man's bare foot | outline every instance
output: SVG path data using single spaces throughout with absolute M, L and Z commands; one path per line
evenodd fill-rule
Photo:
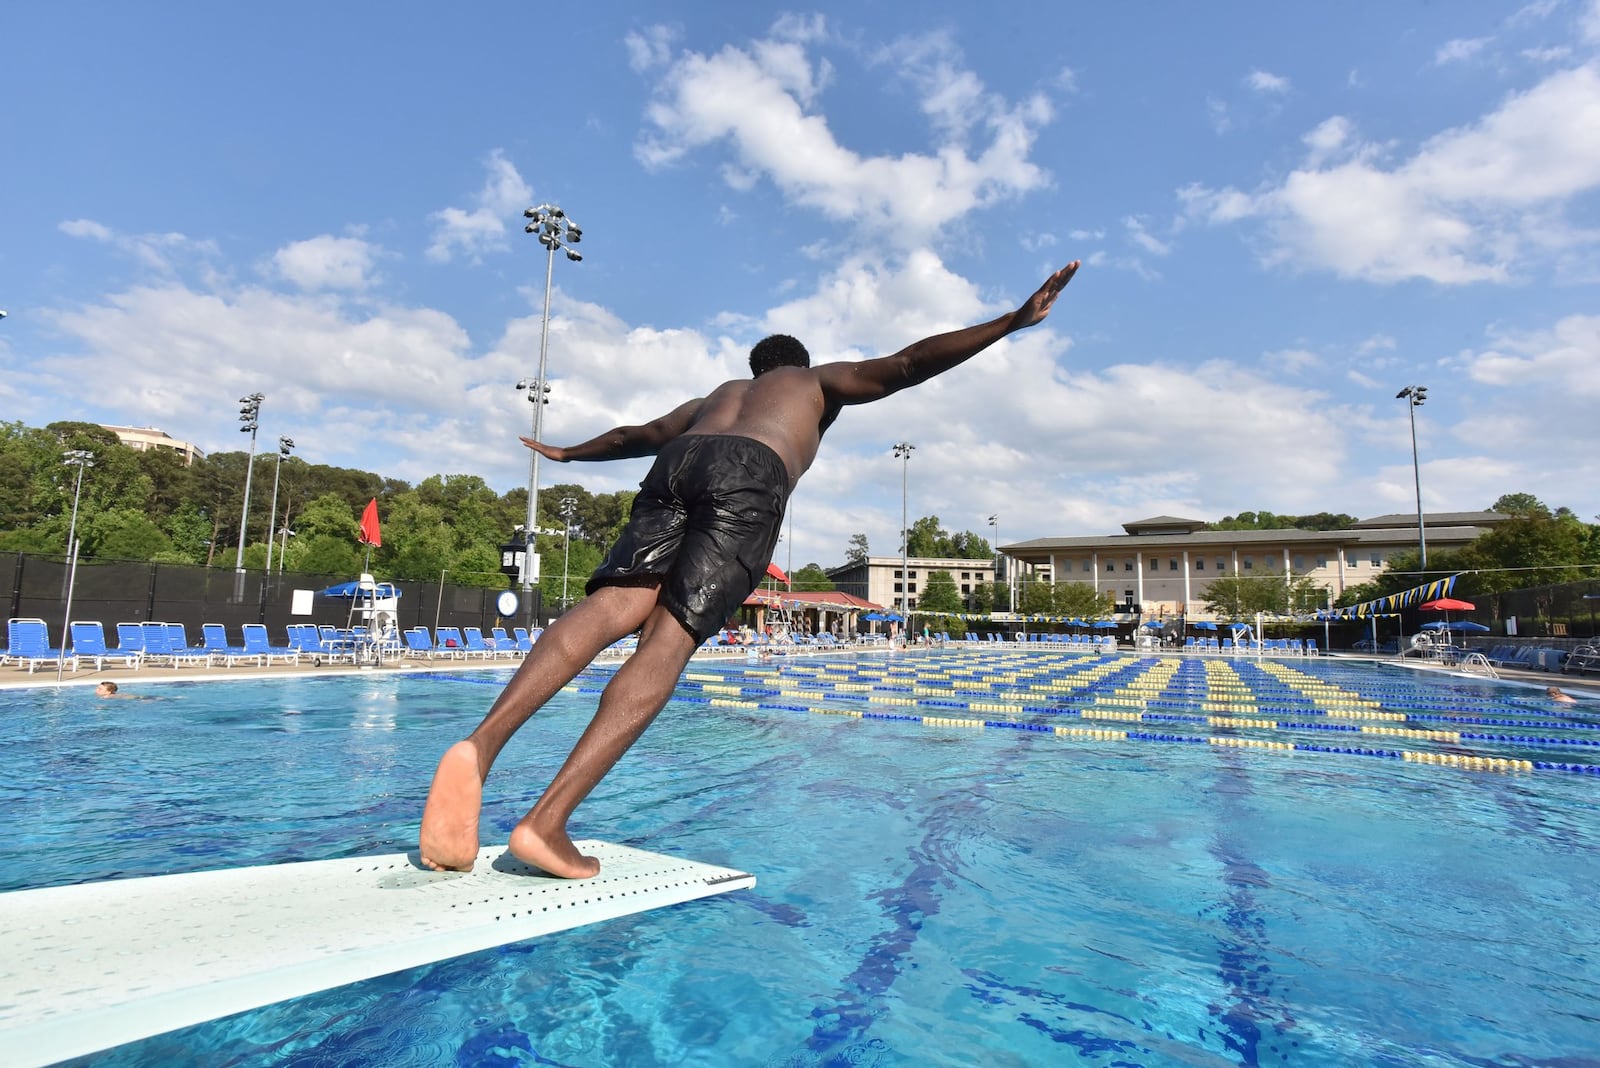
M 461 741 L 450 747 L 440 761 L 433 780 L 422 817 L 419 842 L 422 863 L 437 871 L 471 871 L 478 851 L 478 824 L 482 795 L 482 780 L 480 775 L 477 750 L 471 741 Z
M 519 859 L 558 877 L 572 879 L 591 878 L 600 872 L 600 862 L 593 856 L 580 854 L 564 830 L 546 833 L 535 829 L 529 817 L 525 817 L 512 831 L 509 842 L 509 851 Z

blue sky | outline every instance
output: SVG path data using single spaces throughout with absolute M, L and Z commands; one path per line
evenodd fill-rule
M 1012 308 L 1061 262 L 1086 264 L 1050 319 L 922 388 L 843 415 L 797 493 L 779 563 L 841 562 L 850 534 L 865 533 L 875 554 L 897 552 L 903 469 L 891 445 L 915 443 L 907 474 L 910 516 L 927 515 L 1002 540 L 1102 533 L 1159 512 L 1206 519 L 1249 510 L 1374 514 L 1415 509 L 1404 385 L 1430 387 L 1417 424 L 1426 508 L 1466 511 L 1523 490 L 1594 519 L 1600 493 L 1600 0 L 1505 3 L 914 5 L 862 1 L 760 11 L 752 4 L 160 4 L 19 3 L 7 8 L 0 197 L 0 417 L 39 426 L 61 418 L 156 426 L 211 451 L 240 448 L 235 398 L 262 391 L 262 446 L 289 434 L 302 458 L 417 480 L 434 473 L 480 475 L 500 491 L 526 482 L 530 407 L 513 385 L 536 371 L 547 259 L 520 227 L 526 205 L 557 202 L 584 228 L 583 263 L 555 262 L 546 438 L 564 444 L 655 415 L 745 370 L 748 345 L 774 330 L 801 336 L 818 361 L 869 357 Z M 541 464 L 541 485 L 574 480 L 600 492 L 635 486 L 644 466 Z

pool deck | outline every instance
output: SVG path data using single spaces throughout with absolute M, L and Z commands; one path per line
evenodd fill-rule
M 149 684 L 183 681 L 221 682 L 230 680 L 398 673 L 442 670 L 493 670 L 514 667 L 520 659 L 418 659 L 403 657 L 379 665 L 277 664 L 265 667 L 239 664 L 230 667 L 217 663 L 209 667 L 191 665 L 179 667 L 148 665 L 139 668 L 107 667 L 97 671 L 89 660 L 81 660 L 76 671 L 63 671 L 58 682 L 61 686 L 92 687 L 104 680 L 115 681 L 129 693 L 137 693 Z M 1576 697 L 1600 701 L 1600 675 L 1587 676 L 1541 671 L 1496 669 L 1497 679 L 1522 687 L 1558 687 Z M 57 686 L 58 680 L 55 667 L 40 667 L 30 674 L 24 666 L 8 665 L 0 669 L 0 690 Z M 1333 653 L 1328 659 L 1397 664 L 1419 672 L 1487 680 L 1487 676 L 1467 673 L 1438 663 Z M 883 653 L 882 643 L 833 649 L 795 649 L 777 653 L 768 663 L 788 655 L 840 657 L 866 652 Z M 726 651 L 696 653 L 693 663 L 744 662 L 749 653 L 734 647 Z M 1027 647 L 951 644 L 948 649 L 974 649 L 997 648 L 1001 651 L 1026 651 Z M 626 654 L 603 654 L 594 662 L 598 665 L 621 663 Z M 1162 655 L 1189 658 L 1197 655 L 1181 653 L 1149 654 L 1119 648 L 1128 655 Z M 1309 662 L 1305 657 L 1269 658 L 1290 664 Z M 1199 654 L 1198 659 L 1240 659 Z

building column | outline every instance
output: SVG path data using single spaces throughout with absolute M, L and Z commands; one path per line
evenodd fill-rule
M 1137 578 L 1136 589 L 1136 603 L 1142 608 L 1145 599 L 1144 580 L 1144 561 L 1142 550 L 1137 550 L 1136 555 L 1136 574 Z
M 1183 608 L 1182 615 L 1187 616 L 1188 605 L 1191 600 L 1190 555 L 1188 549 L 1183 549 L 1182 564 L 1184 570 L 1183 579 Z
M 1099 560 L 1098 551 L 1093 551 L 1092 556 L 1091 564 L 1093 579 L 1093 589 L 1096 594 L 1100 591 L 1099 568 Z
M 1286 588 L 1286 608 L 1292 608 L 1292 605 L 1288 605 L 1288 601 L 1289 593 L 1292 589 L 1292 581 L 1293 577 L 1291 569 L 1291 558 L 1289 549 L 1286 546 L 1283 550 L 1283 560 Z

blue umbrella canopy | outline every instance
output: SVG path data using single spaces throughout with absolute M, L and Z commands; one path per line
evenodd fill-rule
M 1466 633 L 1488 633 L 1491 628 L 1483 624 L 1468 620 L 1459 620 L 1448 624 L 1449 630 Z
M 364 592 L 358 580 L 334 585 L 317 592 L 317 595 L 338 598 L 350 599 L 369 595 L 376 598 L 398 598 L 402 592 L 391 583 L 378 583 Z
M 1108 620 L 1099 620 L 1090 625 L 1095 629 L 1115 629 L 1118 625 L 1116 622 Z
M 1188 624 L 1197 629 L 1214 631 L 1218 629 L 1216 622 L 1207 621 L 1198 621 Z

